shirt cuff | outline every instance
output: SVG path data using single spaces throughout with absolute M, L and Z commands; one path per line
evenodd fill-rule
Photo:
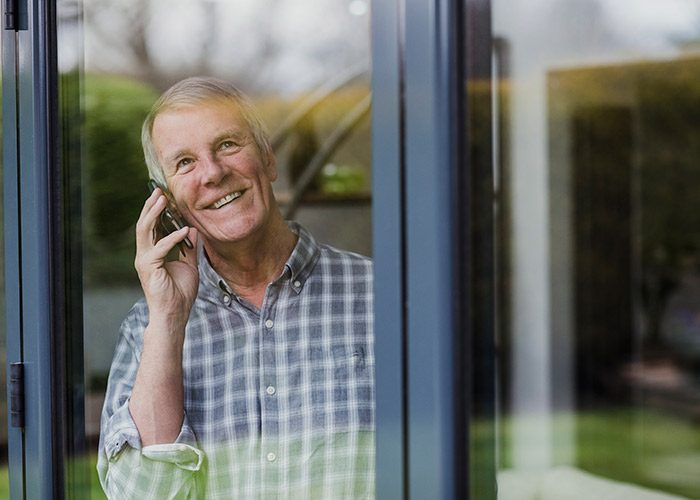
M 128 399 L 123 405 L 116 410 L 110 418 L 107 426 L 109 430 L 105 435 L 104 448 L 107 459 L 111 462 L 117 458 L 126 445 L 141 452 L 145 457 L 155 460 L 172 463 L 190 470 L 198 470 L 202 463 L 203 452 L 197 448 L 195 435 L 188 422 L 187 415 L 183 414 L 183 423 L 179 435 L 173 443 L 152 445 L 143 448 L 138 430 L 130 412 Z
M 141 451 L 142 455 L 147 458 L 156 461 L 170 463 L 175 465 L 181 469 L 192 471 L 199 471 L 203 461 L 203 452 L 200 450 L 190 445 L 181 443 L 173 443 L 171 444 L 157 444 L 144 447 Z

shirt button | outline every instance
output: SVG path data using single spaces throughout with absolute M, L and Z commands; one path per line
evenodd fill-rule
M 295 281 L 294 281 L 293 285 L 295 288 L 299 288 L 301 286 L 301 282 L 297 280 Z
M 272 452 L 269 452 L 266 457 L 269 463 L 270 462 L 274 462 L 276 459 L 276 454 Z
M 271 396 L 275 394 L 276 390 L 274 386 L 270 385 L 266 388 L 266 393 Z
M 229 305 L 231 301 L 231 297 L 228 295 L 223 295 L 222 299 L 225 305 Z
M 265 325 L 268 329 L 271 329 L 273 327 L 274 323 L 271 319 L 267 319 L 269 320 L 266 320 Z

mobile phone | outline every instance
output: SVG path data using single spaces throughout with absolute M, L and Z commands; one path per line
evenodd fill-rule
M 159 223 L 157 229 L 157 240 L 180 229 L 187 225 L 170 199 L 164 191 L 164 195 L 166 196 L 166 206 L 161 213 L 159 219 Z M 194 246 L 187 236 L 182 242 L 178 243 L 178 247 L 184 256 L 184 250 L 183 245 L 190 249 L 194 249 Z M 158 186 L 156 182 L 151 178 L 148 182 L 149 193 L 152 193 Z

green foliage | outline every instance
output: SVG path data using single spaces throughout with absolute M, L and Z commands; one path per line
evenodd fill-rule
M 359 192 L 363 190 L 367 184 L 365 171 L 361 165 L 345 165 L 337 166 L 329 162 L 322 170 L 319 177 L 320 183 L 320 190 L 325 193 L 336 194 L 343 194 Z
M 111 76 L 86 75 L 84 95 L 84 157 L 83 174 L 85 226 L 84 231 L 86 259 L 86 282 L 93 284 L 107 282 L 111 284 L 133 281 L 134 226 L 147 193 L 146 182 L 148 177 L 144 162 L 140 141 L 141 124 L 157 95 L 153 89 L 141 83 L 123 78 Z

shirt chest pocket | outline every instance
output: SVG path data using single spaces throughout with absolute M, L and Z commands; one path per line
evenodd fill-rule
M 331 354 L 331 364 L 333 372 L 333 378 L 338 382 L 351 379 L 364 374 L 366 370 L 366 350 L 364 346 L 360 345 L 348 346 L 343 345 L 341 346 L 333 346 Z

